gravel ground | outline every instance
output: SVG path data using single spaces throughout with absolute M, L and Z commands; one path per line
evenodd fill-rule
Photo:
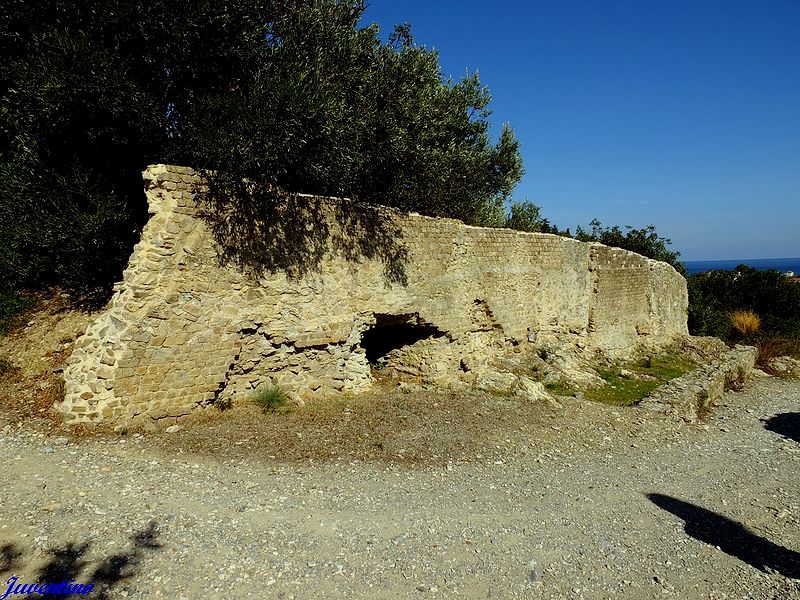
M 243 440 L 197 447 L 197 436 L 220 434 L 213 427 L 199 422 L 176 434 L 59 437 L 29 420 L 18 424 L 12 413 L 0 413 L 0 449 L 6 480 L 0 491 L 0 578 L 18 577 L 19 582 L 74 580 L 98 586 L 89 598 L 166 597 L 184 599 L 224 596 L 246 598 L 661 598 L 800 598 L 800 477 L 800 381 L 769 378 L 730 394 L 704 423 L 692 425 L 669 422 L 636 410 L 565 399 L 562 408 L 543 407 L 537 436 L 523 426 L 464 460 L 413 463 L 337 456 L 329 460 L 283 461 L 249 451 Z

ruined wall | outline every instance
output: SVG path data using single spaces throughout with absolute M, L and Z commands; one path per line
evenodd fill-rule
M 300 201 L 315 205 L 315 226 L 326 233 L 312 269 L 299 277 L 282 270 L 250 271 L 226 264 L 192 196 L 199 178 L 190 168 L 156 165 L 143 173 L 151 217 L 107 308 L 79 340 L 65 370 L 66 398 L 58 407 L 67 422 L 127 421 L 144 417 L 172 422 L 197 408 L 246 396 L 262 384 L 277 383 L 306 401 L 327 393 L 365 390 L 374 382 L 368 359 L 389 363 L 398 372 L 421 381 L 443 383 L 463 376 L 463 365 L 502 357 L 522 345 L 568 343 L 620 357 L 642 343 L 661 345 L 686 332 L 686 281 L 669 266 L 625 251 L 551 235 L 466 226 L 459 221 L 401 214 L 382 208 L 379 213 L 400 264 L 387 265 L 389 254 L 368 249 L 353 253 L 341 216 L 364 210 L 335 199 L 304 198 Z

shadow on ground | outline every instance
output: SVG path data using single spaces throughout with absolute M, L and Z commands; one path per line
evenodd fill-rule
M 764 427 L 768 430 L 776 433 L 784 437 L 795 441 L 800 442 L 800 413 L 795 412 L 789 413 L 781 413 L 764 420 Z
M 696 539 L 717 547 L 724 552 L 739 559 L 764 572 L 776 571 L 787 577 L 800 579 L 800 553 L 785 548 L 749 531 L 744 525 L 711 511 L 666 495 L 652 493 L 647 495 L 650 500 L 659 507 L 677 516 L 685 521 L 685 532 Z
M 48 551 L 46 564 L 42 565 L 29 580 L 18 573 L 26 566 L 23 559 L 24 552 L 13 544 L 5 544 L 0 547 L 0 577 L 3 581 L 0 596 L 12 587 L 10 594 L 30 594 L 30 591 L 17 590 L 17 586 L 36 583 L 45 584 L 58 584 L 65 582 L 75 584 L 93 584 L 91 597 L 96 600 L 108 600 L 115 596 L 114 589 L 118 584 L 126 582 L 139 574 L 141 565 L 149 551 L 159 550 L 162 546 L 158 541 L 158 525 L 153 521 L 147 527 L 131 536 L 129 549 L 98 561 L 90 561 L 87 556 L 91 543 L 68 543 Z M 63 594 L 49 593 L 41 595 L 33 591 L 36 598 L 54 600 L 68 597 Z M 17 581 L 12 581 L 12 577 L 18 577 Z

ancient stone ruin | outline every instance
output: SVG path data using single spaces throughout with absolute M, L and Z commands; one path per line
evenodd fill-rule
M 327 198 L 297 197 L 282 209 L 301 219 L 286 220 L 286 230 L 260 228 L 256 219 L 246 222 L 247 234 L 231 241 L 215 236 L 194 197 L 201 178 L 190 168 L 155 164 L 144 172 L 150 219 L 108 306 L 79 340 L 65 370 L 66 396 L 57 407 L 68 423 L 159 421 L 168 425 L 197 409 L 249 397 L 261 385 L 278 384 L 298 399 L 311 401 L 324 395 L 365 390 L 373 386 L 374 365 L 386 366 L 408 381 L 438 384 L 469 383 L 475 365 L 487 364 L 526 348 L 561 344 L 622 359 L 642 345 L 658 347 L 687 332 L 687 296 L 685 280 L 670 266 L 626 251 L 551 235 L 467 226 L 456 220 L 432 218 Z

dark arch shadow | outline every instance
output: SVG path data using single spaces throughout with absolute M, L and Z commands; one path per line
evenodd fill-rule
M 763 420 L 765 429 L 776 433 L 784 437 L 795 441 L 800 442 L 800 413 L 795 412 L 777 414 L 767 419 Z
M 677 516 L 685 521 L 684 529 L 688 535 L 713 546 L 717 546 L 724 552 L 739 559 L 764 572 L 771 569 L 791 578 L 800 578 L 800 553 L 785 548 L 751 532 L 742 524 L 711 511 L 666 495 L 651 493 L 646 496 L 659 507 Z

